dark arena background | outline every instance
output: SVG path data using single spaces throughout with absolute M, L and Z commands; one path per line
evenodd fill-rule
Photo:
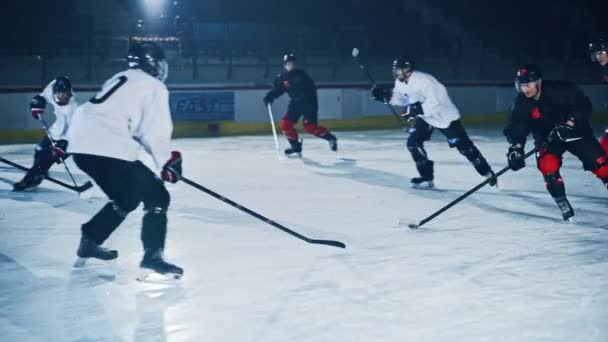
M 25 0 L 4 2 L 0 14 L 0 228 L 0 341 L 396 341 L 608 341 L 608 5 L 606 1 L 288 0 Z

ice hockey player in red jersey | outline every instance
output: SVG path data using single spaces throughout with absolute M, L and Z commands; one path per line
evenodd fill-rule
M 263 100 L 265 105 L 271 104 L 279 97 L 285 93 L 289 95 L 290 101 L 287 112 L 282 119 L 280 125 L 282 131 L 290 143 L 291 147 L 285 150 L 285 154 L 289 156 L 301 155 L 302 149 L 302 141 L 298 138 L 298 133 L 294 126 L 302 116 L 304 129 L 307 133 L 328 141 L 332 151 L 337 151 L 338 147 L 337 142 L 337 138 L 326 128 L 318 124 L 318 102 L 316 85 L 308 73 L 298 67 L 296 57 L 292 54 L 286 54 L 283 59 L 285 71 L 278 75 L 273 84 L 272 88 L 265 96 Z
M 535 65 L 524 65 L 518 69 L 515 83 L 519 93 L 516 97 L 504 132 L 510 144 L 507 154 L 508 163 L 513 170 L 517 171 L 525 166 L 524 147 L 529 134 L 533 135 L 535 147 L 540 148 L 536 155 L 537 166 L 544 178 L 548 191 L 560 208 L 564 220 L 569 220 L 574 216 L 574 212 L 567 198 L 563 179 L 560 173 L 563 154 L 567 151 L 573 154 L 582 162 L 584 169 L 593 172 L 604 184 L 608 186 L 608 157 L 595 137 L 589 122 L 592 110 L 592 104 L 579 88 L 569 82 L 561 82 L 543 81 L 540 69 Z
M 49 128 L 49 134 L 52 141 L 47 136 L 35 147 L 34 163 L 23 179 L 14 184 L 13 191 L 22 191 L 39 185 L 48 174 L 49 169 L 56 163 L 60 163 L 63 159 L 67 157 L 65 153 L 68 144 L 67 135 L 72 116 L 78 105 L 73 93 L 72 86 L 70 80 L 64 76 L 60 76 L 48 84 L 43 91 L 43 92 L 33 97 L 30 103 L 30 108 L 32 116 L 36 119 L 40 119 L 45 111 L 47 104 L 51 104 L 54 109 L 55 121 Z
M 592 62 L 596 62 L 600 65 L 602 81 L 606 84 L 608 84 L 608 39 L 601 38 L 594 41 L 589 44 L 589 51 Z M 600 140 L 601 146 L 608 155 L 608 129 L 606 129 L 603 135 Z
M 408 129 L 407 142 L 407 147 L 413 158 L 420 176 L 411 179 L 411 185 L 415 188 L 434 188 L 434 162 L 428 158 L 423 142 L 429 141 L 435 128 L 444 134 L 450 147 L 455 148 L 471 163 L 480 175 L 490 179 L 489 185 L 496 186 L 496 180 L 494 173 L 484 157 L 469 137 L 460 119 L 460 113 L 451 100 L 445 87 L 431 75 L 417 70 L 412 59 L 406 56 L 401 56 L 394 61 L 392 66 L 395 82 L 393 87 L 376 86 L 372 90 L 372 96 L 375 100 L 406 108 L 402 116 L 414 124 Z
M 179 277 L 184 273 L 181 268 L 165 261 L 163 255 L 167 230 L 167 212 L 171 198 L 162 181 L 176 183 L 181 177 L 181 154 L 170 150 L 173 126 L 169 106 L 169 91 L 164 83 L 168 70 L 163 50 L 155 43 L 132 43 L 127 60 L 130 68 L 115 75 L 105 82 L 101 90 L 88 102 L 79 107 L 74 115 L 71 129 L 69 150 L 79 168 L 89 175 L 111 200 L 92 219 L 82 225 L 82 235 L 77 254 L 80 258 L 93 258 L 108 260 L 117 258 L 118 252 L 100 246 L 137 206 L 142 202 L 144 212 L 141 235 L 144 251 L 140 267 L 155 272 Z M 138 160 L 142 150 L 151 156 L 157 172 L 153 171 Z

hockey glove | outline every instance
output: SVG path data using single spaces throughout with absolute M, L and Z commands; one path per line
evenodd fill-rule
M 525 157 L 524 159 L 525 154 L 523 148 L 524 147 L 511 146 L 508 150 L 507 156 L 508 160 L 508 164 L 513 171 L 517 171 L 525 167 Z
M 565 124 L 560 124 L 554 127 L 550 134 L 550 139 L 554 141 L 569 142 L 567 141 L 575 140 L 579 137 L 576 136 L 575 128 L 568 125 L 564 123 Z
M 65 158 L 67 146 L 67 141 L 65 140 L 60 140 L 55 142 L 55 145 L 53 149 L 53 155 L 54 161 L 58 164 L 60 164 L 63 159 Z
M 263 102 L 266 107 L 267 107 L 272 104 L 274 100 L 271 98 L 269 94 L 268 94 L 263 98 Z
M 44 97 L 40 95 L 36 95 L 30 102 L 30 108 L 32 116 L 36 119 L 40 119 L 40 117 L 44 112 L 46 105 L 47 101 Z
M 392 97 L 392 90 L 384 87 L 378 86 L 374 86 L 372 89 L 372 98 L 377 101 L 386 103 L 389 102 Z
M 416 102 L 416 103 L 411 104 L 406 107 L 404 112 L 401 115 L 407 118 L 413 118 L 423 114 L 423 110 L 420 102 Z
M 171 151 L 171 157 L 165 164 L 161 173 L 161 178 L 165 181 L 173 183 L 177 183 L 181 177 L 182 173 L 182 162 L 181 153 L 177 151 Z

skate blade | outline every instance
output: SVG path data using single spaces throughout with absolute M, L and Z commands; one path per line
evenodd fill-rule
M 142 271 L 140 275 L 135 279 L 140 282 L 157 283 L 170 283 L 174 281 L 182 278 L 183 274 L 173 273 L 169 273 L 161 274 L 157 272 L 151 271 L 145 270 L 147 271 Z
M 86 261 L 87 263 L 88 258 L 82 258 L 78 257 L 73 266 L 75 268 L 81 268 L 85 266 L 86 266 Z
M 426 190 L 430 189 L 434 189 L 434 182 L 432 181 L 428 182 L 424 182 L 417 184 L 411 184 L 411 188 L 415 189 Z
M 302 157 L 302 153 L 294 153 L 286 155 L 286 158 L 289 159 L 293 159 L 300 158 Z

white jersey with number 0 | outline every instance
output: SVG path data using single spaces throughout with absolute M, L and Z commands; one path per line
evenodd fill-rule
M 460 114 L 458 110 L 451 100 L 444 85 L 431 75 L 420 71 L 413 71 L 413 72 L 407 83 L 396 79 L 390 104 L 397 106 L 406 106 L 420 101 L 424 114 L 419 116 L 432 126 L 443 129 L 448 127 L 451 122 L 460 119 Z
M 138 160 L 142 149 L 151 155 L 158 169 L 170 158 L 170 143 L 173 127 L 170 113 L 168 89 L 164 83 L 150 75 L 138 69 L 130 69 L 115 75 L 103 84 L 102 90 L 89 101 L 80 106 L 74 115 L 69 135 L 70 139 L 69 153 L 75 153 L 95 155 L 130 161 Z
M 44 97 L 48 103 L 53 106 L 56 119 L 54 123 L 49 128 L 49 132 L 52 138 L 56 140 L 66 140 L 72 117 L 78 106 L 78 104 L 74 93 L 66 105 L 59 105 L 56 100 L 52 89 L 56 81 L 54 80 L 48 84 L 40 95 Z

